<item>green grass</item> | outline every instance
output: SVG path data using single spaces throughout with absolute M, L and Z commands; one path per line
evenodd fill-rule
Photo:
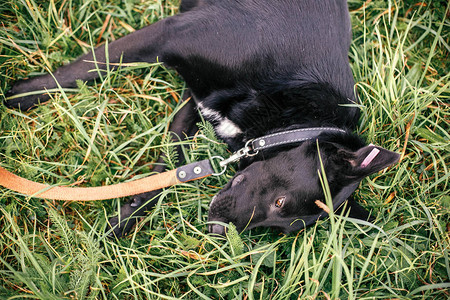
M 373 1 L 349 0 L 355 38 L 349 54 L 361 101 L 362 116 L 358 130 L 368 141 L 403 154 L 401 163 L 363 181 L 355 196 L 375 217 L 373 224 L 335 216 L 288 237 L 263 228 L 239 234 L 231 229 L 227 239 L 208 236 L 206 223 L 209 200 L 233 174 L 232 168 L 225 175 L 167 189 L 161 202 L 144 218 L 130 235 L 120 240 L 107 239 L 105 231 L 106 222 L 126 199 L 83 203 L 52 201 L 24 197 L 5 189 L 0 189 L 0 299 L 175 299 L 448 299 L 450 295 L 449 229 L 450 93 L 450 15 L 446 1 Z M 185 84 L 175 73 L 158 65 L 135 64 L 107 74 L 94 85 L 79 84 L 78 91 L 55 92 L 50 103 L 25 114 L 0 105 L 0 165 L 23 177 L 40 182 L 84 186 L 111 184 L 145 176 L 151 173 L 153 163 L 162 151 L 169 154 L 169 165 L 173 166 L 177 159 L 166 137 L 168 124 L 178 108 Z M 106 41 L 110 41 L 177 12 L 177 1 L 69 0 L 65 1 L 5 0 L 0 3 L 0 88 L 4 93 L 16 79 L 47 72 Z M 215 138 L 210 126 L 204 123 L 198 135 L 186 143 L 186 160 L 191 161 L 213 155 L 226 155 L 226 146 Z

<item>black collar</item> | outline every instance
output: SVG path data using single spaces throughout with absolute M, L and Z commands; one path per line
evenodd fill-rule
M 298 129 L 280 132 L 264 136 L 254 139 L 251 143 L 252 149 L 254 152 L 282 145 L 300 142 L 310 140 L 317 138 L 320 134 L 333 132 L 346 133 L 346 131 L 342 129 L 330 127 L 317 127 L 315 128 L 308 128 Z
M 346 133 L 345 130 L 333 127 L 316 127 L 314 128 L 306 128 L 284 131 L 263 136 L 247 141 L 244 147 L 238 150 L 227 159 L 220 162 L 221 167 L 225 167 L 229 164 L 237 161 L 242 158 L 249 157 L 256 155 L 259 151 L 279 146 L 315 139 L 323 133 Z

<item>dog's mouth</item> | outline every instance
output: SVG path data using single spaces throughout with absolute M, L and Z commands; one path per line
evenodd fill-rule
M 223 191 L 223 190 L 216 195 L 215 195 L 211 201 L 208 217 L 208 230 L 211 235 L 216 235 L 225 236 L 227 232 L 228 226 L 231 222 L 235 226 L 236 230 L 240 232 L 246 230 L 256 227 L 262 222 L 260 211 L 252 205 L 243 205 L 243 203 L 248 203 L 247 199 L 241 195 L 237 195 L 229 191 Z

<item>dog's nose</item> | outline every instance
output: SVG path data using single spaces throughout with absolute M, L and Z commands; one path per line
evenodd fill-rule
M 221 236 L 225 236 L 225 227 L 221 225 L 217 224 L 210 224 L 208 227 L 209 232 L 212 234 L 221 235 Z

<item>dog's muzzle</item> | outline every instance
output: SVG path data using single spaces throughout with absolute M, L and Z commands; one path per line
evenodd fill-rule
M 218 194 L 214 196 L 210 204 L 208 219 L 208 229 L 209 233 L 224 236 L 226 232 L 226 227 L 214 222 L 220 222 L 227 223 L 235 221 L 236 216 L 235 207 L 235 198 L 231 196 L 222 196 Z

